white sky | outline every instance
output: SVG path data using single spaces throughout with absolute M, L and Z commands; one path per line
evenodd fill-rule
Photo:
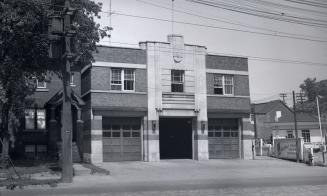
M 327 79 L 327 42 L 318 42 L 254 34 L 227 30 L 174 23 L 174 33 L 183 35 L 185 43 L 206 46 L 209 52 L 231 54 L 243 56 L 250 56 L 269 58 L 320 63 L 326 65 L 308 65 L 289 63 L 272 62 L 268 61 L 249 60 L 250 90 L 251 100 L 256 101 L 264 101 L 279 98 L 279 93 L 285 92 L 290 93 L 292 90 L 299 91 L 299 85 L 308 77 L 316 77 L 318 80 Z M 183 11 L 207 17 L 219 19 L 254 26 L 261 28 L 268 28 L 276 31 L 320 37 L 319 39 L 327 40 L 327 28 L 316 28 L 271 20 L 229 11 L 188 2 L 184 0 L 175 0 L 174 6 L 175 10 L 174 15 L 175 21 L 182 21 L 202 24 L 226 28 L 233 28 L 254 31 L 267 32 L 261 30 L 223 23 L 218 21 L 205 19 L 181 13 L 177 11 Z M 138 41 L 167 41 L 167 35 L 172 33 L 172 23 L 125 16 L 114 14 L 111 20 L 111 26 L 115 29 L 112 31 L 111 46 L 137 47 Z M 171 7 L 171 0 L 112 0 L 112 11 L 116 13 L 120 13 L 171 20 L 171 10 L 159 8 L 140 1 L 144 1 L 166 7 Z M 316 9 L 316 11 L 324 11 L 326 15 L 324 16 L 313 13 L 306 13 L 299 11 L 293 13 L 319 19 L 327 20 L 327 10 L 320 9 L 308 6 L 303 6 L 299 8 L 312 9 Z M 110 19 L 107 13 L 101 13 L 102 18 L 97 21 L 103 26 L 110 26 Z M 109 0 L 96 0 L 103 3 L 103 11 L 109 12 Z M 108 38 L 99 43 L 105 45 L 109 45 Z M 275 3 L 286 3 L 282 0 L 274 0 Z M 290 100 L 290 94 L 288 98 Z

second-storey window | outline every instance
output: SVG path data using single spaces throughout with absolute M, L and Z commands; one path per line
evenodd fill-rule
M 223 91 L 224 91 L 223 88 L 223 76 L 221 75 L 215 74 L 214 77 L 214 94 L 218 94 L 222 95 L 224 94 Z
M 114 68 L 112 69 L 111 70 L 111 90 L 115 90 L 130 91 L 134 91 L 135 87 L 135 77 L 134 70 L 132 69 L 118 69 Z
M 43 89 L 47 88 L 46 83 L 47 82 L 43 81 L 36 80 L 36 84 L 38 89 Z
M 25 112 L 25 129 L 32 130 L 44 130 L 46 127 L 46 118 L 45 109 L 26 109 Z
M 125 69 L 124 71 L 123 69 L 124 75 L 124 79 L 123 77 L 124 83 L 124 90 L 128 90 L 130 91 L 134 90 L 134 70 L 130 69 Z
M 182 70 L 171 70 L 171 92 L 184 92 L 184 71 Z
M 234 93 L 234 89 L 233 76 L 231 75 L 225 75 L 215 74 L 214 77 L 214 94 L 223 95 L 233 95 Z

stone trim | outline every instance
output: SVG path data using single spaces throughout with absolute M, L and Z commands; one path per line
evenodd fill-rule
M 206 73 L 211 73 L 224 74 L 239 75 L 243 75 L 247 76 L 249 75 L 248 71 L 242 71 L 234 70 L 230 70 L 214 69 L 206 69 Z
M 140 64 L 124 63 L 120 63 L 108 62 L 98 61 L 92 64 L 93 67 L 109 67 L 122 68 L 126 68 L 141 69 L 145 69 L 147 68 L 146 64 Z
M 81 75 L 91 67 L 93 66 L 90 64 L 85 66 L 84 66 L 81 71 Z
M 250 98 L 250 96 L 235 95 L 223 95 L 211 94 L 207 94 L 208 97 L 221 97 L 236 98 Z
M 148 134 L 150 135 L 143 135 L 145 141 L 146 140 L 159 140 L 159 135 L 152 135 Z
M 135 94 L 144 95 L 148 94 L 145 92 L 141 92 L 127 91 L 120 91 L 104 90 L 90 90 L 88 91 L 81 95 L 83 96 L 80 97 L 83 97 L 91 93 L 105 93 L 120 94 Z
M 206 135 L 194 135 L 194 140 L 208 140 L 208 136 Z

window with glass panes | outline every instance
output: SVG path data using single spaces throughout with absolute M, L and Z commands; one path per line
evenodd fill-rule
M 111 71 L 111 90 L 128 91 L 134 91 L 135 87 L 135 73 L 133 69 L 124 69 L 112 68 Z
M 215 74 L 214 77 L 214 94 L 219 94 L 223 95 L 223 76 L 221 75 Z
M 214 74 L 214 94 L 223 95 L 233 95 L 234 91 L 233 77 L 232 75 L 228 75 Z
M 310 142 L 311 141 L 310 136 L 310 131 L 308 130 L 302 130 L 302 135 L 304 142 Z
M 46 82 L 44 81 L 42 81 L 36 80 L 36 85 L 38 89 L 43 89 L 47 88 Z
M 238 137 L 238 127 L 236 126 L 230 125 L 226 125 L 220 126 L 218 125 L 214 126 L 210 126 L 209 124 L 208 131 L 208 137 Z
M 233 93 L 233 76 L 229 75 L 224 75 L 224 94 L 228 95 L 232 95 Z
M 25 112 L 25 129 L 30 130 L 45 130 L 46 128 L 46 113 L 45 109 L 26 109 Z
M 171 70 L 171 92 L 184 92 L 184 71 L 182 70 Z
M 139 124 L 135 125 L 131 124 L 104 124 L 103 131 L 103 137 L 112 138 L 117 138 L 121 137 L 128 138 L 133 138 L 140 137 L 141 126 Z

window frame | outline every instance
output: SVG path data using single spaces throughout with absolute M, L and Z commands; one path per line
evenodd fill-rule
M 287 138 L 294 138 L 293 130 L 288 130 L 287 133 Z
M 213 94 L 218 95 L 226 95 L 233 96 L 234 94 L 234 90 L 235 86 L 234 81 L 234 75 L 221 74 L 215 73 L 214 76 L 213 87 L 214 89 Z M 226 93 L 227 86 L 231 86 L 231 93 Z M 222 94 L 214 93 L 216 92 L 215 89 L 219 89 L 218 88 L 222 90 Z M 232 78 L 231 79 L 230 84 L 227 84 L 226 79 L 228 77 Z M 219 80 L 216 78 L 221 77 L 221 84 L 218 83 Z
M 310 130 L 306 130 L 308 129 L 304 130 L 301 130 L 301 133 L 304 143 L 310 143 L 311 141 L 311 137 Z
M 39 81 L 37 78 L 36 81 L 36 88 L 39 89 L 46 89 L 47 88 L 47 84 L 46 81 Z M 43 85 L 39 85 L 42 83 L 43 83 Z
M 127 68 L 111 68 L 110 73 L 110 90 L 113 91 L 133 92 L 135 92 L 135 69 Z M 125 89 L 125 81 L 132 81 L 133 83 L 133 89 L 131 90 Z M 120 80 L 113 80 L 113 74 L 114 70 L 120 71 L 119 72 Z M 131 71 L 132 72 L 131 77 L 132 75 L 132 80 L 130 79 L 125 79 L 125 74 L 127 71 Z M 119 86 L 120 88 L 120 90 L 114 89 L 112 89 L 112 86 Z M 113 83 L 113 81 L 119 82 L 121 83 Z
M 185 70 L 181 70 L 173 69 L 171 71 L 171 92 L 174 93 L 184 93 L 185 91 Z M 173 85 L 182 85 L 182 91 L 173 91 Z M 173 74 L 176 73 L 181 73 L 181 81 L 175 81 L 174 78 L 177 77 Z
M 46 115 L 46 109 L 42 108 L 26 108 L 25 111 L 25 115 L 24 120 L 25 118 L 24 125 L 24 130 L 27 131 L 45 131 L 47 130 Z M 28 111 L 26 110 L 33 111 L 33 128 L 27 128 L 26 125 L 27 124 L 26 121 L 26 115 L 27 117 L 26 113 Z M 44 124 L 44 128 L 39 128 L 39 120 L 43 120 Z M 39 118 L 38 112 L 41 112 L 39 111 L 44 111 L 44 118 Z
M 74 79 L 74 74 L 75 76 L 74 72 L 71 72 L 70 77 L 70 86 L 75 86 Z
M 108 124 L 106 128 L 103 128 L 103 137 L 112 139 L 127 138 L 141 138 L 141 125 L 136 124 L 132 123 L 114 123 L 112 124 Z M 113 129 L 114 126 L 115 126 L 120 129 Z M 133 129 L 136 127 L 138 127 L 138 129 Z M 125 128 L 128 127 L 128 129 Z M 128 134 L 128 135 L 126 134 L 127 132 Z

